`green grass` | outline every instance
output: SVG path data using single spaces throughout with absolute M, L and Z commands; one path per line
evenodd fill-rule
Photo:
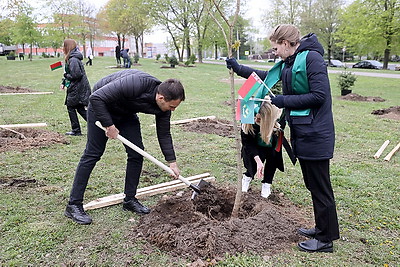
M 355 102 L 340 100 L 336 73 L 330 77 L 332 87 L 336 137 L 335 155 L 331 165 L 332 182 L 336 198 L 342 238 L 335 242 L 335 254 L 310 254 L 299 252 L 294 245 L 292 250 L 273 256 L 246 254 L 226 257 L 218 266 L 380 266 L 396 266 L 400 260 L 400 228 L 399 193 L 400 153 L 396 154 L 389 163 L 382 159 L 400 140 L 399 121 L 383 119 L 371 114 L 373 110 L 399 105 L 400 101 L 399 80 L 359 76 L 352 91 L 364 96 L 381 96 L 387 102 Z M 186 262 L 172 258 L 155 248 L 151 251 L 146 251 L 144 244 L 129 235 L 139 218 L 131 213 L 122 212 L 120 205 L 89 211 L 95 223 L 88 227 L 79 226 L 64 217 L 63 213 L 71 186 L 75 169 L 85 145 L 85 138 L 68 137 L 70 144 L 66 145 L 61 144 L 22 152 L 12 151 L 0 153 L 0 177 L 20 179 L 35 178 L 40 186 L 36 187 L 0 187 L 0 266 L 76 266 L 84 263 L 88 266 L 185 266 Z M 0 96 L 0 124 L 47 122 L 49 131 L 63 133 L 69 130 L 69 121 L 64 103 L 65 93 L 58 89 L 63 70 L 50 71 L 49 65 L 58 60 L 36 58 L 32 61 L 8 61 L 0 57 L 0 85 L 27 87 L 39 91 L 51 91 L 51 95 Z M 220 81 L 229 77 L 224 65 L 198 64 L 192 68 L 160 69 L 161 64 L 147 59 L 140 59 L 141 66 L 136 67 L 157 77 L 161 80 L 172 77 L 180 79 L 185 86 L 187 99 L 173 114 L 173 120 L 204 116 L 215 115 L 220 119 L 231 120 L 231 109 L 224 102 L 230 99 L 229 83 Z M 184 177 L 210 171 L 219 184 L 234 184 L 236 177 L 235 145 L 233 139 L 218 136 L 187 132 L 173 125 L 172 130 L 179 165 Z M 105 154 L 94 170 L 85 195 L 86 201 L 108 195 L 122 192 L 126 157 L 122 147 L 117 141 L 110 141 Z M 286 172 L 277 174 L 273 188 L 283 192 L 296 204 L 311 212 L 312 206 L 308 191 L 304 187 L 299 166 L 291 166 L 285 154 Z M 154 116 L 140 114 L 145 147 L 148 152 L 159 159 L 163 159 L 155 135 Z M 107 67 L 114 65 L 114 58 L 95 58 L 93 66 L 85 68 L 91 85 L 104 76 L 118 70 Z M 146 172 L 141 179 L 141 186 L 151 185 L 169 180 L 162 170 L 145 160 L 144 168 Z M 374 159 L 373 155 L 386 139 L 392 141 L 380 159 Z M 158 200 L 159 195 L 144 200 L 145 204 L 152 205 Z

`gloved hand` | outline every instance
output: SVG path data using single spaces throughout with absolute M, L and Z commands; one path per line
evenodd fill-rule
M 232 69 L 235 73 L 237 69 L 238 71 L 239 66 L 240 66 L 236 60 L 236 59 L 232 57 L 233 58 L 228 58 L 224 61 L 226 61 L 226 65 L 228 69 Z
M 277 107 L 280 108 L 284 108 L 284 96 L 282 95 L 277 95 L 274 97 L 271 96 L 271 103 Z

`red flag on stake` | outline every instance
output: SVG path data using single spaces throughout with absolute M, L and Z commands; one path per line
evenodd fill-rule
M 58 62 L 57 62 L 53 64 L 50 65 L 50 67 L 52 71 L 59 68 L 62 68 L 62 62 L 60 61 Z
M 258 75 L 254 72 L 253 72 L 239 90 L 238 93 L 243 99 L 244 101 L 248 101 L 248 100 L 259 88 L 262 84 L 262 82 Z

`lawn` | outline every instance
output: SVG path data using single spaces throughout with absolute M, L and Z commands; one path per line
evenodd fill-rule
M 295 243 L 290 251 L 272 256 L 250 254 L 228 255 L 217 266 L 397 266 L 400 261 L 400 212 L 399 195 L 400 151 L 388 162 L 382 159 L 400 140 L 400 121 L 381 118 L 370 113 L 374 110 L 398 106 L 400 102 L 399 79 L 380 78 L 359 76 L 352 92 L 365 96 L 381 96 L 386 102 L 358 102 L 342 100 L 337 85 L 337 74 L 330 74 L 336 134 L 335 154 L 331 164 L 331 177 L 336 199 L 341 233 L 341 239 L 335 242 L 335 252 L 331 254 L 310 254 L 298 251 Z M 120 205 L 89 211 L 95 223 L 89 226 L 78 226 L 63 215 L 71 187 L 75 169 L 85 145 L 85 136 L 79 137 L 66 137 L 70 144 L 60 144 L 23 151 L 9 151 L 0 153 L 0 179 L 33 179 L 37 181 L 35 186 L 20 187 L 0 185 L 0 266 L 121 266 L 186 266 L 187 262 L 183 259 L 172 258 L 166 253 L 156 248 L 150 250 L 144 242 L 131 237 L 129 233 L 140 217 L 128 212 L 122 212 Z M 8 61 L 0 57 L 0 85 L 29 88 L 37 91 L 54 92 L 46 95 L 0 95 L 0 125 L 7 124 L 47 122 L 47 130 L 63 134 L 70 130 L 67 112 L 64 105 L 65 93 L 59 90 L 62 73 L 61 69 L 51 71 L 49 65 L 58 60 L 36 58 L 32 61 Z M 220 119 L 231 120 L 231 108 L 225 103 L 231 98 L 227 70 L 223 65 L 201 64 L 188 68 L 178 66 L 174 69 L 161 69 L 162 64 L 150 59 L 140 59 L 141 66 L 134 67 L 152 74 L 161 80 L 169 78 L 179 78 L 186 88 L 186 99 L 173 114 L 173 120 L 214 115 Z M 213 135 L 188 132 L 176 126 L 171 126 L 179 164 L 183 177 L 208 172 L 215 176 L 218 185 L 234 185 L 237 176 L 234 139 Z M 94 170 L 85 195 L 86 201 L 122 192 L 126 155 L 119 141 L 110 141 L 105 154 Z M 303 183 L 299 165 L 293 166 L 285 154 L 286 173 L 277 173 L 272 190 L 283 192 L 292 202 L 311 214 L 312 205 L 310 196 Z M 155 137 L 154 116 L 140 114 L 144 144 L 148 152 L 159 159 L 163 159 Z M 119 69 L 109 68 L 115 64 L 114 58 L 95 58 L 92 66 L 87 66 L 86 70 L 91 86 L 99 79 Z M 146 159 L 140 186 L 148 186 L 166 181 L 170 178 Z M 386 139 L 392 141 L 379 160 L 372 157 Z M 150 206 L 156 203 L 160 196 L 152 196 L 143 201 Z

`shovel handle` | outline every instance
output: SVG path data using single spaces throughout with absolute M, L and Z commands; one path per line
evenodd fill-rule
M 151 161 L 163 169 L 170 174 L 174 176 L 175 176 L 175 174 L 172 170 L 172 169 L 167 166 L 146 152 L 128 140 L 122 136 L 118 134 L 117 139 L 135 151 Z M 191 184 L 188 180 L 180 175 L 179 174 L 179 179 L 188 186 L 194 190 L 196 191 L 198 190 L 192 187 L 196 187 L 195 186 Z M 94 123 L 100 128 L 106 131 L 106 127 L 105 129 L 98 120 Z

